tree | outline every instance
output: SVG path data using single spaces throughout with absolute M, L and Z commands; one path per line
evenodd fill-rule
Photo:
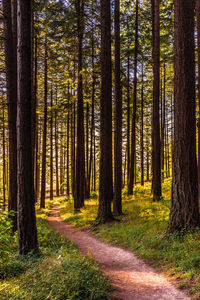
M 24 255 L 31 251 L 38 249 L 37 234 L 35 211 L 34 186 L 33 158 L 32 151 L 33 151 L 32 142 L 31 126 L 32 106 L 32 48 L 31 28 L 32 24 L 31 20 L 32 14 L 32 1 L 30 0 L 25 1 L 21 0 L 18 0 L 18 49 L 17 53 L 18 73 L 18 91 L 17 114 L 17 147 L 18 169 L 17 167 L 18 175 L 18 194 L 17 198 L 18 204 L 18 241 L 19 253 Z
M 187 227 L 190 228 L 194 228 L 200 225 L 199 217 L 198 192 L 197 162 L 196 157 L 195 103 L 195 57 L 194 34 L 194 15 L 195 1 L 187 0 L 183 1 L 177 0 L 175 2 L 175 78 L 174 119 L 174 157 L 172 187 L 172 193 L 169 228 L 171 232 Z
M 99 199 L 98 218 L 101 222 L 105 222 L 109 220 L 112 216 L 111 211 L 111 203 L 113 196 L 113 185 L 112 162 L 112 80 L 111 57 L 111 23 L 110 0 L 101 0 L 101 88 L 100 111 L 100 163 L 99 186 Z
M 197 37 L 198 55 L 198 98 L 199 112 L 200 114 L 200 0 L 196 0 L 196 7 L 197 25 Z M 200 116 L 199 114 L 198 124 L 198 196 L 200 202 Z
M 136 0 L 136 11 L 135 16 L 136 14 L 135 23 L 135 41 L 134 60 L 134 84 L 133 103 L 133 110 L 132 119 L 131 138 L 131 148 L 130 163 L 130 167 L 128 185 L 128 194 L 131 195 L 133 194 L 133 188 L 135 172 L 135 161 L 136 155 L 135 151 L 136 145 L 136 119 L 137 99 L 137 81 L 138 61 L 138 14 L 139 4 L 139 0 Z
M 115 0 L 115 129 L 114 152 L 114 192 L 113 207 L 113 211 L 115 215 L 122 215 L 122 201 L 121 197 L 122 183 L 122 106 L 121 83 L 121 78 L 120 55 L 120 0 Z
M 53 192 L 53 86 L 51 82 L 51 104 L 50 121 L 50 200 L 53 200 L 53 195 L 54 197 Z
M 43 135 L 42 154 L 42 169 L 41 188 L 41 193 L 40 206 L 41 208 L 45 208 L 45 204 L 46 186 L 46 151 L 47 131 L 47 107 L 48 87 L 48 58 L 47 39 L 47 33 L 45 36 L 45 48 L 44 67 L 44 116 L 43 131 Z
M 77 138 L 76 161 L 76 173 L 75 190 L 74 205 L 74 209 L 77 210 L 84 206 L 85 188 L 85 164 L 84 129 L 84 118 L 83 97 L 83 93 L 82 64 L 82 46 L 83 42 L 84 22 L 84 0 L 76 0 L 77 23 L 78 35 L 78 88 L 77 95 L 78 99 L 77 106 Z
M 162 195 L 161 190 L 161 149 L 160 132 L 159 109 L 160 87 L 160 0 L 152 0 L 153 22 L 153 50 L 152 54 L 153 66 L 153 109 L 152 132 L 152 162 L 153 176 L 152 181 L 153 201 L 159 201 Z
M 16 120 L 17 116 L 17 59 L 17 30 L 16 19 L 17 21 L 16 12 L 16 1 L 12 1 L 12 7 L 10 0 L 3 0 L 4 27 L 5 43 L 5 52 L 6 74 L 7 92 L 8 114 L 9 141 L 9 195 L 8 210 L 17 211 L 17 151 L 16 153 L 17 143 Z M 17 215 L 12 217 L 13 221 L 13 225 L 12 227 L 13 233 L 17 228 Z

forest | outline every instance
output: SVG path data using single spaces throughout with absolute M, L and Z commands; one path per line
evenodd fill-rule
M 0 299 L 61 300 L 90 300 L 117 299 L 128 300 L 159 299 L 179 300 L 200 299 L 200 72 L 200 0 L 0 0 Z

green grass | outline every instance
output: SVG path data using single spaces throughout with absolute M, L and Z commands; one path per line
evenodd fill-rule
M 166 235 L 168 224 L 170 206 L 171 184 L 171 179 L 164 181 L 163 188 L 163 200 L 158 203 L 152 203 L 151 187 L 149 182 L 143 187 L 136 185 L 133 197 L 128 197 L 125 189 L 123 192 L 123 209 L 124 215 L 118 219 L 122 222 L 115 222 L 103 225 L 93 227 L 93 233 L 100 238 L 113 244 L 120 245 L 132 251 L 166 274 L 171 275 L 178 280 L 180 289 L 188 288 L 190 294 L 192 294 L 196 299 L 200 298 L 200 231 L 192 232 L 181 234 Z M 87 226 L 96 219 L 98 201 L 93 199 L 86 201 L 85 209 L 81 209 L 81 213 L 74 215 L 72 203 L 61 203 L 61 217 L 65 220 L 77 226 Z
M 0 261 L 0 299 L 23 299 L 34 300 L 54 299 L 58 300 L 65 299 L 71 300 L 92 299 L 109 299 L 108 294 L 110 286 L 106 278 L 102 275 L 97 266 L 94 262 L 80 254 L 73 244 L 55 232 L 48 226 L 47 219 L 50 205 L 49 201 L 47 209 L 37 211 L 37 220 L 38 236 L 40 249 L 40 253 L 36 255 L 30 255 L 25 257 L 21 257 L 17 255 L 16 237 L 13 237 L 11 242 L 9 239 L 10 246 L 9 251 L 4 256 L 3 261 Z M 1 216 L 1 221 L 3 220 L 3 216 Z

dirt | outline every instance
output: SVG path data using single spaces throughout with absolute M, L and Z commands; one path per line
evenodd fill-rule
M 59 215 L 59 211 L 58 207 L 54 207 L 51 211 L 48 221 L 50 225 L 53 229 L 66 237 L 67 239 L 72 240 L 77 247 L 83 254 L 93 258 L 98 263 L 100 268 L 109 279 L 115 290 L 110 293 L 111 299 L 130 300 L 152 300 L 156 299 L 163 300 L 187 300 L 191 299 L 182 291 L 178 290 L 166 277 L 158 273 L 151 267 L 138 258 L 131 252 L 120 247 L 114 246 L 101 241 L 88 232 L 80 229 L 68 224 L 61 219 Z

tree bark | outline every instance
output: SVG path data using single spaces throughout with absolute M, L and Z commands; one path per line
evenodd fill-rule
M 101 222 L 105 222 L 109 220 L 112 216 L 111 211 L 111 203 L 113 196 L 113 185 L 112 162 L 112 78 L 111 55 L 111 17 L 110 0 L 101 0 L 101 89 L 100 112 L 100 166 L 99 189 L 99 199 L 98 218 Z
M 159 201 L 162 195 L 161 188 L 161 151 L 160 130 L 159 109 L 160 87 L 160 0 L 152 0 L 153 5 L 152 9 L 153 13 L 153 51 L 152 55 L 153 63 L 153 109 L 152 132 L 152 164 L 153 174 L 152 183 L 153 201 Z
M 199 108 L 198 125 L 198 194 L 199 204 L 200 202 L 200 0 L 196 0 L 196 7 L 197 25 L 197 43 L 198 51 L 197 49 L 198 55 L 198 104 Z
M 139 0 L 136 0 L 136 10 L 135 29 L 135 43 L 134 62 L 134 85 L 133 104 L 133 112 L 132 119 L 131 138 L 131 148 L 130 167 L 129 175 L 128 190 L 128 195 L 132 195 L 133 193 L 133 189 L 135 172 L 135 158 L 136 138 L 136 119 L 137 99 L 137 77 L 138 57 L 138 16 Z
M 174 108 L 175 112 L 174 123 L 174 163 L 172 185 L 172 193 L 169 228 L 170 232 L 172 232 L 186 228 L 194 228 L 200 225 L 199 213 L 198 194 L 197 159 L 196 158 L 196 130 L 195 107 L 195 57 L 194 34 L 194 15 L 195 1 L 191 0 L 187 0 L 183 1 L 179 0 L 175 0 L 175 83 L 174 81 L 175 91 Z
M 59 183 L 58 166 L 58 132 L 57 115 L 57 108 L 56 108 L 55 113 L 55 155 L 56 171 L 56 196 L 59 197 L 60 193 L 59 187 Z M 56 107 L 57 107 L 57 101 L 58 103 L 57 94 L 57 85 L 56 88 Z
M 141 184 L 143 187 L 144 183 L 144 64 L 142 59 L 142 79 L 141 96 Z
M 70 185 L 69 180 L 70 182 L 69 173 L 69 152 L 70 148 L 69 150 L 70 138 L 70 118 L 71 114 L 70 109 L 70 96 L 69 81 L 68 83 L 68 101 L 67 105 L 68 107 L 67 124 L 67 147 L 66 151 L 67 161 L 66 168 L 67 166 L 67 173 L 66 190 L 66 195 L 69 196 L 70 194 Z
M 114 188 L 113 209 L 113 213 L 118 216 L 122 214 L 122 199 L 121 195 L 122 191 L 122 106 L 121 83 L 121 77 L 120 54 L 120 0 L 115 0 L 115 127 L 114 150 Z
M 47 132 L 47 107 L 48 87 L 48 59 L 47 40 L 47 34 L 45 37 L 45 49 L 44 68 L 44 111 L 43 130 L 43 134 L 42 161 L 42 169 L 41 188 L 41 193 L 40 206 L 41 208 L 45 208 L 46 187 L 46 152 Z
M 53 107 L 53 88 L 51 83 L 51 107 L 50 124 L 50 200 L 53 200 L 53 189 L 54 191 L 53 186 L 53 109 L 52 111 Z
M 32 109 L 32 56 L 32 40 L 31 36 L 32 26 L 31 18 L 32 14 L 32 0 L 22 1 L 24 0 L 18 0 L 18 49 L 17 53 L 18 71 L 18 92 L 17 115 L 17 138 L 18 172 L 18 193 L 17 197 L 18 203 L 18 246 L 20 254 L 24 255 L 31 251 L 38 249 L 37 236 L 35 209 L 33 165 L 33 159 L 32 150 L 33 150 L 31 129 L 32 129 L 31 123 Z
M 85 161 L 84 128 L 84 113 L 83 94 L 83 90 L 82 67 L 82 51 L 83 43 L 84 21 L 84 0 L 76 0 L 77 23 L 78 31 L 78 88 L 77 95 L 78 99 L 77 108 L 77 138 L 76 161 L 76 173 L 75 188 L 74 207 L 75 211 L 79 209 L 84 206 L 85 190 Z

